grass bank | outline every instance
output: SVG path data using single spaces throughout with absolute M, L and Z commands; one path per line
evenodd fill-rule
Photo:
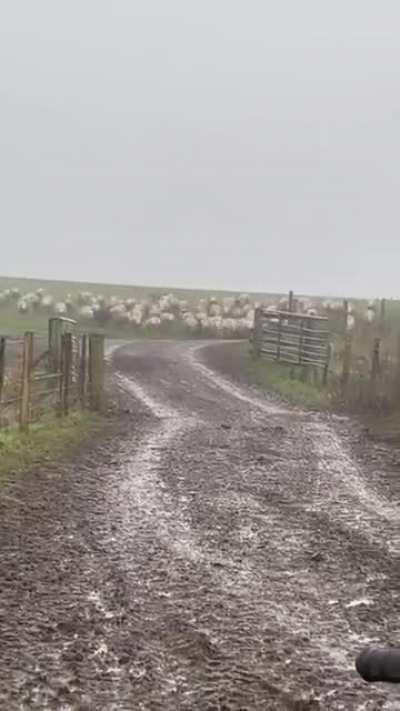
M 219 343 L 218 347 L 206 346 L 203 351 L 203 356 L 205 363 L 218 371 L 224 376 L 247 386 L 256 387 L 269 393 L 274 393 L 286 401 L 295 405 L 316 410 L 327 409 L 332 405 L 330 390 L 309 382 L 303 382 L 298 379 L 299 372 L 294 370 L 293 377 L 289 366 L 269 361 L 263 358 L 255 359 L 251 353 L 248 341 L 236 342 Z
M 40 422 L 32 424 L 28 433 L 21 433 L 17 427 L 11 427 L 0 430 L 0 487 L 9 476 L 14 476 L 22 473 L 30 468 L 50 461 L 59 459 L 77 449 L 79 445 L 102 428 L 104 423 L 100 416 L 89 413 L 76 412 L 62 418 L 52 417 L 43 418 Z
M 328 409 L 332 404 L 332 397 L 329 389 L 317 384 L 300 379 L 298 370 L 284 364 L 275 363 L 262 358 L 256 359 L 249 351 L 248 343 L 238 346 L 243 349 L 243 362 L 249 378 L 254 384 L 263 389 L 277 394 L 289 402 L 305 407 L 315 409 Z

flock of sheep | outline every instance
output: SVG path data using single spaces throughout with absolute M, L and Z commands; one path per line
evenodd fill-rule
M 138 330 L 143 329 L 154 331 L 172 332 L 174 327 L 178 330 L 189 334 L 222 337 L 248 337 L 253 327 L 255 307 L 262 305 L 269 310 L 286 310 L 288 306 L 288 299 L 284 297 L 276 300 L 266 299 L 262 304 L 246 294 L 222 297 L 209 296 L 200 298 L 197 303 L 190 303 L 171 293 L 156 297 L 138 299 L 113 296 L 109 298 L 85 290 L 74 295 L 68 295 L 64 301 L 58 301 L 42 289 L 23 294 L 15 287 L 0 292 L 0 307 L 13 305 L 21 315 L 39 313 L 74 318 L 81 322 L 93 322 L 98 325 L 105 326 L 114 324 Z M 295 304 L 296 312 L 332 316 L 343 313 L 343 302 L 339 300 L 323 301 L 313 301 L 307 298 L 297 298 Z M 364 315 L 365 320 L 372 322 L 375 317 L 375 303 L 370 301 Z M 350 305 L 347 318 L 348 329 L 353 328 L 355 320 L 353 310 Z

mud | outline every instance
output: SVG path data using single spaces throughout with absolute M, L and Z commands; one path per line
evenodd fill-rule
M 204 710 L 287 709 L 400 709 L 400 690 L 389 685 L 368 686 L 355 674 L 354 659 L 365 644 L 400 644 L 400 608 L 400 469 L 397 451 L 364 441 L 361 428 L 349 420 L 300 411 L 255 390 L 247 380 L 234 345 L 163 342 L 138 342 L 111 353 L 110 385 L 117 414 L 107 437 L 67 463 L 29 473 L 0 496 L 0 709 Z

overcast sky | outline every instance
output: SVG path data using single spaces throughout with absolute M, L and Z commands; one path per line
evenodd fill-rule
M 399 1 L 391 0 L 173 0 L 2 0 L 0 7 L 0 274 L 143 284 L 303 292 L 333 294 L 400 296 L 400 90 Z

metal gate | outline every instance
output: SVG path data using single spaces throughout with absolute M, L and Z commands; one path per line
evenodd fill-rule
M 311 366 L 322 369 L 327 372 L 330 354 L 330 333 L 327 327 L 328 318 L 281 311 L 271 311 L 259 308 L 255 313 L 254 329 L 252 338 L 255 355 L 265 357 L 271 360 L 297 366 Z

